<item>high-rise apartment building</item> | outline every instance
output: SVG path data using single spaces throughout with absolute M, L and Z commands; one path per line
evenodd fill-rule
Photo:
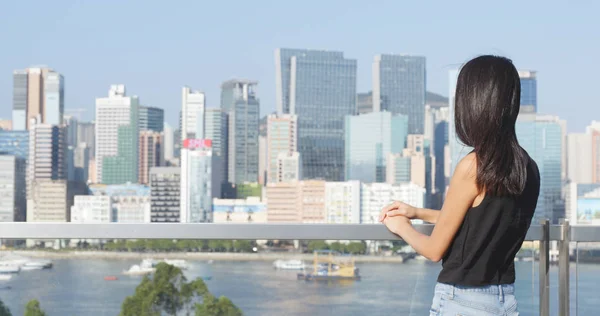
M 356 116 L 346 116 L 345 121 L 345 176 L 346 180 L 358 180 L 364 182 L 384 182 L 386 178 L 386 161 L 390 153 L 401 153 L 406 145 L 406 138 L 408 134 L 408 124 L 409 118 L 404 115 L 393 115 L 389 112 L 375 112 Z
M 94 159 L 95 155 L 95 122 L 78 122 L 77 131 L 77 136 L 76 138 L 78 143 L 85 143 L 89 151 L 90 159 Z
M 336 224 L 359 224 L 361 219 L 361 183 L 358 181 L 349 181 L 345 182 L 327 182 L 325 185 L 325 210 L 327 223 Z
M 566 136 L 567 156 L 567 163 L 566 178 L 569 182 L 582 183 L 584 184 L 593 183 L 593 156 L 592 135 L 587 133 L 571 133 Z
M 592 121 L 590 125 L 586 129 L 586 133 L 590 135 L 591 139 L 592 157 L 592 183 L 600 183 L 600 121 Z
M 356 85 L 357 63 L 355 59 L 345 59 L 342 52 L 296 49 L 278 49 L 275 51 L 277 114 L 296 114 L 298 122 L 298 149 L 302 162 L 303 179 L 323 179 L 331 181 L 342 181 L 344 177 L 344 116 L 355 114 L 357 110 L 356 105 Z
M 37 119 L 39 123 L 58 125 L 62 124 L 64 109 L 64 79 L 62 75 L 49 68 L 43 67 L 33 67 L 22 70 L 15 70 L 13 73 L 13 130 L 22 130 L 29 129 L 29 124 L 31 119 Z
M 29 146 L 28 175 L 27 180 L 29 186 L 36 180 L 67 180 L 68 175 L 67 164 L 66 130 L 64 126 L 36 123 L 36 119 L 32 119 L 29 128 Z
M 228 114 L 228 182 L 235 184 L 258 181 L 259 150 L 258 135 L 259 137 L 260 104 L 255 92 L 257 81 L 235 79 L 224 82 L 221 86 L 221 109 Z
M 204 125 L 205 105 L 206 101 L 205 94 L 202 92 L 193 90 L 188 87 L 182 87 L 182 101 L 181 124 L 180 128 L 181 130 L 181 140 L 190 139 L 200 139 L 204 138 Z
M 164 137 L 163 146 L 163 158 L 166 163 L 170 162 L 173 159 L 174 155 L 174 133 L 173 129 L 169 124 L 165 122 L 164 125 L 164 129 L 163 133 Z
M 160 108 L 149 106 L 139 106 L 139 131 L 146 131 L 163 132 L 164 128 L 164 110 Z
M 554 116 L 550 116 L 531 114 L 520 114 L 517 120 L 516 127 L 517 138 L 520 145 L 524 148 L 537 164 L 540 172 L 541 182 L 540 193 L 535 214 L 535 220 L 536 222 L 544 218 L 557 222 L 559 218 L 564 217 L 564 205 L 561 194 L 562 186 L 563 188 L 562 175 L 564 129 L 565 122 Z
M 280 182 L 279 173 L 279 166 L 278 158 L 281 153 L 285 155 L 282 157 L 292 156 L 297 150 L 297 135 L 298 131 L 297 116 L 289 114 L 277 115 L 273 114 L 268 116 L 267 121 L 267 183 L 271 183 Z
M 424 123 L 426 88 L 426 58 L 422 56 L 394 55 L 383 54 L 375 56 L 372 69 L 373 79 L 373 107 L 375 112 L 382 111 L 388 111 L 394 114 L 402 114 L 408 116 L 409 121 L 408 126 L 409 133 L 414 134 L 424 134 Z
M 358 93 L 357 96 L 357 114 L 365 114 L 373 112 L 373 94 L 371 90 L 370 92 L 366 93 Z
M 162 152 L 163 146 L 163 134 L 152 130 L 145 130 L 139 132 L 139 161 L 138 165 L 139 169 L 138 173 L 139 175 L 139 183 L 144 184 L 149 184 L 150 181 L 149 176 L 149 172 L 152 167 L 162 166 L 164 163 Z
M 266 189 L 267 213 L 267 218 L 268 222 L 286 222 L 309 223 L 326 223 L 325 202 L 325 182 L 318 180 L 308 180 L 310 181 L 290 182 L 268 183 Z
M 89 179 L 89 166 L 90 160 L 89 149 L 86 143 L 80 143 L 77 147 L 69 146 L 68 148 L 67 159 L 68 171 L 68 180 L 71 181 L 83 183 L 87 183 Z
M 521 84 L 520 109 L 520 113 L 537 113 L 537 80 L 536 71 L 525 70 L 518 71 L 520 79 Z
M 70 216 L 70 222 L 79 223 L 109 223 L 114 221 L 112 217 L 113 213 L 112 209 L 111 196 L 87 195 L 79 195 L 74 197 L 74 203 L 71 209 Z
M 302 174 L 302 164 L 300 155 L 298 152 L 288 153 L 284 152 L 280 152 L 277 158 L 276 163 L 277 165 L 276 182 L 300 181 Z
M 180 222 L 180 202 L 181 196 L 180 192 L 181 186 L 181 168 L 177 167 L 156 167 L 150 169 L 151 201 L 151 222 L 164 223 Z
M 69 189 L 67 180 L 61 180 L 39 179 L 32 183 L 27 203 L 27 222 L 68 222 L 70 219 L 70 208 L 73 203 L 73 196 L 69 197 Z
M 106 98 L 96 98 L 96 130 L 95 134 L 96 156 L 96 170 L 98 182 L 108 184 L 121 184 L 129 182 L 134 183 L 138 181 L 138 144 L 139 138 L 138 123 L 139 101 L 137 96 L 126 96 L 125 85 L 112 85 Z
M 25 221 L 26 217 L 26 162 L 24 158 L 15 156 L 0 154 L 0 222 L 4 222 Z
M 213 192 L 212 197 L 222 197 L 222 189 L 224 184 L 228 182 L 228 116 L 224 111 L 218 108 L 208 108 L 205 113 L 205 138 L 211 140 L 212 144 L 213 164 L 212 169 L 213 177 L 212 186 Z
M 212 144 L 211 140 L 197 139 L 184 139 L 181 155 L 181 187 L 180 191 L 181 195 L 181 216 L 180 221 L 184 223 L 212 222 L 212 186 Z

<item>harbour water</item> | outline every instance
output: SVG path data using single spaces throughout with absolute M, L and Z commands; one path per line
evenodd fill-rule
M 296 280 L 296 271 L 274 271 L 271 262 L 218 262 L 211 263 L 188 261 L 190 268 L 185 273 L 189 280 L 198 277 L 213 277 L 206 282 L 212 294 L 228 296 L 247 315 L 428 315 L 434 285 L 440 265 L 419 261 L 410 261 L 406 263 L 358 263 L 362 277 L 361 281 L 310 283 Z M 90 315 L 118 315 L 122 302 L 126 296 L 131 295 L 142 278 L 122 275 L 122 271 L 139 262 L 134 260 L 62 259 L 54 261 L 54 267 L 49 270 L 26 271 L 14 276 L 11 280 L 0 282 L 0 299 L 10 308 L 14 315 L 23 315 L 24 305 L 31 299 L 38 299 L 49 316 Z M 571 292 L 573 316 L 577 307 L 578 315 L 595 315 L 600 307 L 600 299 L 597 294 L 600 289 L 600 265 L 590 264 L 579 264 L 579 270 L 577 298 L 578 306 L 575 306 L 575 264 L 572 264 Z M 517 262 L 517 295 L 521 315 L 538 315 L 537 302 L 539 297 L 537 273 L 537 262 Z M 551 267 L 551 314 L 556 316 L 558 307 L 557 280 L 557 267 Z M 104 277 L 110 275 L 119 276 L 117 281 L 105 281 Z

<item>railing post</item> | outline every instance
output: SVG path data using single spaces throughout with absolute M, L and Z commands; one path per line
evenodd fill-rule
M 569 294 L 570 288 L 569 282 L 570 266 L 569 268 L 570 262 L 569 246 L 570 240 L 570 228 L 568 220 L 562 219 L 560 223 L 561 225 L 561 239 L 558 243 L 559 247 L 559 293 L 559 316 L 568 316 L 570 311 L 570 298 Z
M 539 310 L 541 316 L 549 316 L 549 269 L 550 227 L 548 219 L 544 219 L 541 223 L 542 236 L 539 243 L 539 296 L 540 294 L 539 303 Z

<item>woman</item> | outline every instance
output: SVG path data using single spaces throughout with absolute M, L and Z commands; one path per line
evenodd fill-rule
M 458 77 L 455 99 L 455 119 L 456 133 L 461 142 L 474 149 L 456 167 L 441 211 L 416 208 L 401 202 L 395 202 L 382 210 L 380 220 L 394 233 L 400 236 L 420 254 L 433 261 L 443 261 L 442 270 L 439 275 L 430 315 L 518 315 L 517 304 L 514 294 L 515 269 L 514 258 L 521 246 L 531 222 L 537 202 L 540 186 L 539 172 L 536 164 L 518 143 L 515 131 L 515 125 L 520 105 L 520 82 L 518 72 L 509 59 L 493 56 L 481 56 L 470 61 L 463 66 Z M 435 224 L 432 234 L 428 236 L 417 232 L 411 225 L 410 219 L 420 219 Z

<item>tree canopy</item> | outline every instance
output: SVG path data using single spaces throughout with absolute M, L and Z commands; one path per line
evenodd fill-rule
M 46 316 L 46 314 L 41 308 L 41 306 L 38 300 L 33 299 L 29 301 L 26 305 L 25 309 L 24 316 Z
M 181 269 L 165 263 L 159 263 L 153 276 L 145 276 L 136 289 L 134 295 L 126 298 L 122 305 L 120 316 L 158 316 L 163 314 L 172 315 L 177 315 L 181 313 L 185 315 L 208 316 L 242 316 L 241 311 L 228 299 L 224 297 L 216 298 L 211 294 L 203 280 L 199 278 L 188 283 Z

